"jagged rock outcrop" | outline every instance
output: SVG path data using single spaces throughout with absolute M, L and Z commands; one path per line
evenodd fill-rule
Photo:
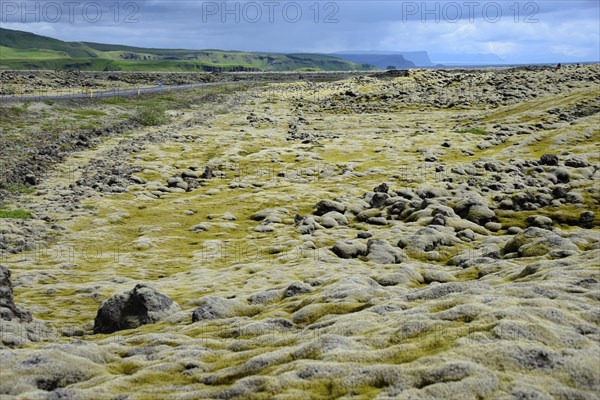
M 154 323 L 159 321 L 170 315 L 180 311 L 180 307 L 167 296 L 144 284 L 137 284 L 132 290 L 115 295 L 102 303 L 94 321 L 93 333 L 111 333 L 122 330 L 136 328 L 142 325 Z

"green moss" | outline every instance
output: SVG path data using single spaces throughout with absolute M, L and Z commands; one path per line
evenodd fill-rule
M 429 308 L 429 312 L 431 313 L 435 313 L 447 310 L 448 309 L 452 308 L 462 303 L 460 299 L 453 299 L 451 300 L 440 301 L 435 303 L 431 306 Z
M 70 112 L 75 115 L 77 118 L 77 116 L 87 118 L 87 117 L 104 116 L 106 115 L 106 113 L 102 111 L 93 109 L 87 109 L 83 108 L 85 109 L 75 109 Z
M 18 210 L 0 210 L 0 218 L 13 219 L 31 219 L 33 214 L 29 211 L 16 209 Z
M 0 189 L 6 190 L 7 192 L 12 193 L 18 193 L 27 194 L 35 192 L 35 187 L 27 184 L 15 182 L 8 182 L 4 183 L 0 183 Z
M 527 225 L 526 221 L 529 216 L 539 215 L 548 217 L 552 219 L 554 227 L 559 227 L 566 230 L 578 226 L 581 212 L 593 207 L 592 203 L 587 206 L 582 204 L 562 204 L 558 207 L 552 206 L 548 206 L 534 210 L 524 210 L 520 211 L 504 210 L 497 210 L 496 213 L 498 220 L 504 227 L 516 226 L 525 229 Z M 594 226 L 600 225 L 600 216 L 596 216 L 593 222 Z
M 352 389 L 345 387 L 339 378 L 333 379 L 316 379 L 310 381 L 310 387 L 309 391 L 311 392 L 312 398 L 321 399 L 330 399 L 339 398 L 348 394 Z
M 489 133 L 484 130 L 476 128 L 470 128 L 472 129 L 460 130 L 455 133 L 463 134 L 466 133 L 471 134 L 485 136 L 489 135 Z
M 113 97 L 111 98 L 103 99 L 100 101 L 104 104 L 112 105 L 119 104 L 125 104 L 129 102 L 129 100 L 125 98 L 119 97 Z
M 167 398 L 173 394 L 173 387 L 193 384 L 192 378 L 177 371 L 154 371 L 142 370 L 127 377 L 120 385 L 115 385 L 114 389 L 118 392 L 132 394 L 132 388 L 135 388 L 135 399 L 146 399 Z
M 296 323 L 306 325 L 313 323 L 326 316 L 338 314 L 346 314 L 363 310 L 370 305 L 356 302 L 336 302 L 334 303 L 325 303 L 311 304 L 303 307 L 295 317 L 294 319 Z
M 472 267 L 459 272 L 454 276 L 460 281 L 468 281 L 475 280 L 479 279 L 479 271 L 476 267 Z
M 119 375 L 132 375 L 144 367 L 144 365 L 133 361 L 122 361 L 124 362 L 114 363 L 110 364 L 108 369 L 111 373 Z

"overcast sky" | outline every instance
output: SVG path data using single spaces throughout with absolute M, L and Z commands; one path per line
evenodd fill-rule
M 15 1 L 1 0 L 0 16 L 3 27 L 27 31 L 70 41 L 89 41 L 151 47 L 287 52 L 327 52 L 369 50 L 386 51 L 407 51 L 426 50 L 432 55 L 443 53 L 494 53 L 507 62 L 521 63 L 600 60 L 600 0 L 578 1 L 370 1 L 283 0 L 247 1 L 193 1 L 185 0 L 103 1 L 71 0 Z

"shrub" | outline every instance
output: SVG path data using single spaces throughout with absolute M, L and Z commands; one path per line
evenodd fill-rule
M 144 126 L 156 126 L 161 125 L 167 123 L 170 119 L 164 107 L 160 105 L 156 104 L 147 104 L 139 107 L 136 114 L 133 119 Z

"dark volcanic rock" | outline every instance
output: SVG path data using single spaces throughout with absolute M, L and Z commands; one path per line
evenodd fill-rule
M 388 193 L 389 189 L 389 186 L 385 183 L 381 183 L 380 185 L 376 186 L 373 190 L 374 192 L 378 193 Z
M 454 208 L 454 210 L 461 218 L 465 218 L 480 225 L 484 225 L 488 222 L 494 220 L 495 216 L 495 212 L 489 208 L 483 201 L 476 199 L 467 198 L 458 202 Z
M 31 313 L 18 307 L 14 302 L 12 281 L 10 280 L 11 272 L 4 266 L 0 265 L 0 319 L 9 321 L 18 320 L 25 322 L 31 322 L 32 318 Z
M 38 181 L 35 175 L 31 174 L 29 174 L 25 176 L 25 183 L 29 184 L 30 185 L 37 185 Z
M 212 179 L 214 176 L 213 171 L 211 167 L 207 166 L 204 171 L 201 175 L 200 178 L 203 179 Z
M 338 257 L 346 259 L 355 258 L 361 255 L 367 255 L 367 245 L 356 240 L 344 240 L 336 242 L 332 248 L 332 250 Z
M 400 263 L 407 258 L 401 250 L 396 247 L 394 247 L 384 240 L 374 239 L 369 239 L 367 246 L 367 258 L 371 261 L 373 261 L 379 264 L 393 264 Z
M 130 291 L 115 295 L 102 303 L 94 321 L 94 333 L 110 333 L 121 330 L 136 328 L 142 325 L 158 322 L 169 315 L 180 311 L 179 305 L 166 296 L 152 288 L 143 284 L 138 284 Z
M 587 228 L 592 228 L 594 224 L 594 221 L 595 215 L 593 212 L 589 211 L 585 211 L 580 214 L 580 218 L 579 220 L 582 227 Z
M 317 203 L 316 208 L 315 215 L 320 216 L 332 211 L 335 211 L 343 214 L 346 208 L 344 205 L 336 201 L 328 200 L 322 200 Z
M 574 156 L 569 159 L 565 161 L 565 165 L 569 167 L 576 168 L 584 168 L 589 166 L 590 165 L 588 161 L 583 158 Z
M 386 200 L 390 198 L 390 196 L 385 192 L 375 192 L 371 199 L 370 204 L 371 208 L 377 208 L 381 207 L 385 204 Z
M 557 156 L 553 154 L 545 154 L 540 157 L 540 160 L 543 165 L 557 166 L 559 160 Z
M 288 286 L 285 290 L 283 296 L 285 298 L 297 296 L 309 293 L 313 291 L 313 289 L 309 284 L 302 282 L 294 282 Z

